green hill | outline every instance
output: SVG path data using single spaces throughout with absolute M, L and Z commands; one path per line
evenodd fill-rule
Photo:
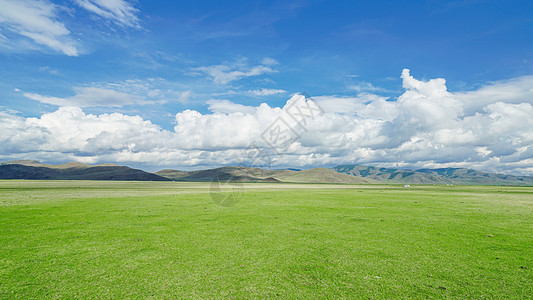
M 198 171 L 192 171 L 188 172 L 175 170 L 164 170 L 154 173 L 166 177 L 173 180 L 186 181 L 211 181 L 216 179 L 221 180 L 225 180 L 247 182 L 283 182 L 306 183 L 365 183 L 376 182 L 370 179 L 359 178 L 336 172 L 330 169 L 318 168 L 301 171 L 287 170 L 266 170 L 258 168 L 240 167 L 234 167 L 231 166 Z
M 0 164 L 0 179 L 37 179 L 60 180 L 98 180 L 153 181 L 166 181 L 170 179 L 161 176 L 136 169 L 129 168 L 129 167 L 110 164 L 96 165 L 91 165 L 79 163 L 70 163 L 59 165 L 52 165 L 42 164 L 36 161 L 23 160 L 6 162 Z
M 376 183 L 376 181 L 372 179 L 352 176 L 340 173 L 330 169 L 320 168 L 314 168 L 307 170 L 299 171 L 291 173 L 280 174 L 274 177 L 277 179 L 284 182 L 305 183 Z
M 275 174 L 283 174 L 289 172 L 295 172 L 286 170 L 278 171 L 264 170 L 259 168 L 237 167 L 230 166 L 228 167 L 223 167 L 212 169 L 193 171 L 187 171 L 171 170 L 167 169 L 153 173 L 173 180 L 186 181 L 206 182 L 214 180 L 218 178 L 218 180 L 226 180 L 248 182 L 259 182 L 264 181 L 273 182 L 278 181 L 273 178 Z
M 170 169 L 166 169 L 159 171 L 154 173 L 154 174 L 173 180 L 178 180 L 183 177 L 187 176 L 189 172 L 185 171 L 176 170 Z

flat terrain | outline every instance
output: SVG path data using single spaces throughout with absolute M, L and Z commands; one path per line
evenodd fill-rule
M 67 181 L 0 181 L 0 298 L 265 298 L 349 298 L 530 298 L 533 292 L 533 188 L 481 186 L 416 186 L 409 188 L 382 185 L 242 184 L 210 194 L 210 183 Z M 237 204 L 228 207 L 218 206 L 213 199 L 237 194 Z

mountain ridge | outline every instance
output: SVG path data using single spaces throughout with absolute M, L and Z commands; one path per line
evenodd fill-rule
M 444 168 L 409 170 L 360 165 L 341 165 L 330 168 L 315 168 L 304 170 L 286 169 L 270 170 L 250 167 L 228 166 L 210 169 L 191 171 L 185 171 L 170 169 L 166 169 L 155 172 L 149 172 L 115 164 L 104 164 L 92 165 L 76 162 L 55 165 L 45 164 L 32 160 L 15 160 L 17 161 L 0 162 L 0 179 L 31 179 L 54 180 L 111 180 L 154 181 L 173 181 L 206 182 L 216 180 L 248 182 L 321 183 L 362 184 L 443 184 L 482 185 L 522 185 L 533 186 L 533 176 L 520 176 L 492 173 L 462 168 Z
M 521 176 L 493 173 L 464 168 L 446 168 L 407 170 L 360 165 L 340 165 L 332 168 L 338 172 L 354 176 L 373 179 L 383 183 L 424 184 L 452 184 L 475 185 L 533 185 L 533 177 L 529 176 Z
M 303 183 L 377 183 L 370 179 L 365 179 L 339 173 L 331 169 L 321 168 L 315 168 L 307 170 L 297 171 L 285 169 L 286 170 L 267 170 L 258 168 L 227 166 L 225 167 L 195 171 L 183 171 L 166 169 L 154 173 L 161 176 L 168 176 L 167 178 L 178 181 L 195 181 L 206 182 L 215 180 L 250 182 L 280 182 Z
M 113 180 L 136 181 L 167 181 L 171 179 L 130 167 L 111 164 L 91 165 L 75 162 L 57 165 L 53 165 L 43 164 L 37 161 L 25 160 L 17 160 L 0 163 L 0 179 L 31 179 L 54 180 Z

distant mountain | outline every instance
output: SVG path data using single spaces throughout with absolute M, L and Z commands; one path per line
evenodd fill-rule
M 423 173 L 445 177 L 453 183 L 481 185 L 533 185 L 533 177 L 527 176 L 518 176 L 484 172 L 471 169 L 457 168 L 441 168 L 437 169 L 420 169 L 416 171 Z
M 195 171 L 163 170 L 153 173 L 155 174 L 166 177 L 173 180 L 200 182 L 208 182 L 217 179 L 226 181 L 226 180 L 246 182 L 274 181 L 278 181 L 271 177 L 275 174 L 282 174 L 286 172 L 294 172 L 289 170 L 276 171 L 264 170 L 259 168 L 239 167 L 234 167 L 231 166 L 227 167 L 223 167 L 212 169 Z
M 209 182 L 214 180 L 248 182 L 320 183 L 346 183 L 355 184 L 378 183 L 415 184 L 456 184 L 479 185 L 524 185 L 533 186 L 533 177 L 498 174 L 478 171 L 469 169 L 453 168 L 407 170 L 359 165 L 340 165 L 331 169 L 321 168 L 316 168 L 305 170 L 267 170 L 256 168 L 230 166 L 212 169 L 193 171 L 185 171 L 166 169 L 153 173 L 114 164 L 91 165 L 75 162 L 57 165 L 43 164 L 37 161 L 27 160 L 19 160 L 0 163 L 0 179 L 31 179 L 54 180 L 113 180 L 136 181 L 168 181 Z
M 153 173 L 159 176 L 167 178 L 172 180 L 176 180 L 183 177 L 187 176 L 190 173 L 186 171 L 175 170 L 171 169 L 166 169 Z
M 357 177 L 372 179 L 384 183 L 432 184 L 456 184 L 479 185 L 533 185 L 533 177 L 525 176 L 517 176 L 484 172 L 469 169 L 457 168 L 424 169 L 414 170 L 406 170 L 359 165 L 342 165 L 331 168 L 340 173 L 348 174 Z
M 305 183 L 369 183 L 376 182 L 370 179 L 359 178 L 336 172 L 330 169 L 318 168 L 301 171 L 285 170 L 266 170 L 258 168 L 240 167 L 222 167 L 220 168 L 189 172 L 174 170 L 164 170 L 154 173 L 160 176 L 164 176 L 172 180 L 187 181 L 211 181 L 215 179 L 248 182 L 282 182 Z
M 336 170 L 321 168 L 315 168 L 311 169 L 289 173 L 280 174 L 273 177 L 279 180 L 285 182 L 308 183 L 377 183 L 374 179 L 358 177 L 351 176 L 334 171 Z
M 422 184 L 442 184 L 453 183 L 449 180 L 437 175 L 407 170 L 394 169 L 360 165 L 341 165 L 333 168 L 332 169 L 338 172 L 358 177 L 366 178 L 385 183 L 399 183 Z
M 113 180 L 136 181 L 166 181 L 170 179 L 155 174 L 132 168 L 111 164 L 91 165 L 74 162 L 60 165 L 52 165 L 42 164 L 36 161 L 23 160 L 13 161 L 0 163 L 0 179 L 37 179 L 60 180 Z

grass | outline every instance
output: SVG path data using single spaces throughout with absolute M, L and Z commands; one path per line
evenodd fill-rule
M 474 187 L 416 186 L 407 190 L 397 186 L 363 185 L 244 184 L 243 198 L 234 207 L 219 207 L 210 200 L 208 183 L 56 181 L 0 181 L 0 298 L 303 298 L 530 298 L 533 293 L 533 187 Z

